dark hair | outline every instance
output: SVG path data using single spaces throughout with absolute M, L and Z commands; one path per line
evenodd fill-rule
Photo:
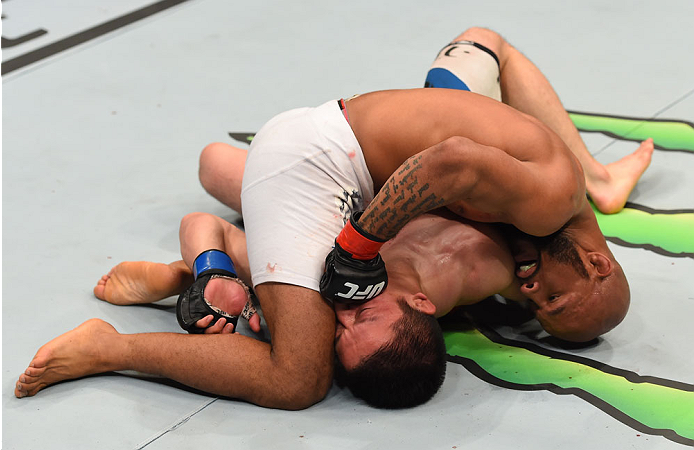
M 394 336 L 392 340 L 382 346 L 370 356 L 366 358 L 352 370 L 348 371 L 338 360 L 336 370 L 336 378 L 339 385 L 348 387 L 355 397 L 362 399 L 372 406 L 380 408 L 404 408 L 416 406 L 426 402 L 438 391 L 444 380 L 446 367 L 446 350 L 442 332 L 437 320 L 433 316 L 412 309 L 402 297 L 398 303 L 404 315 L 392 325 Z

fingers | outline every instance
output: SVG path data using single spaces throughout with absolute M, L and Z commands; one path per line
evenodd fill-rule
M 255 313 L 249 320 L 249 325 L 252 331 L 258 333 L 261 331 L 260 322 L 260 318 L 259 314 Z
M 201 319 L 196 322 L 196 327 L 201 328 L 205 328 L 210 325 L 213 319 L 213 315 L 208 315 Z
M 234 325 L 231 323 L 226 323 L 226 320 L 224 318 L 220 318 L 213 326 L 205 330 L 205 334 L 229 334 L 233 333 Z
M 201 328 L 206 328 L 203 334 L 229 334 L 233 333 L 234 327 L 233 323 L 227 323 L 225 319 L 221 318 L 213 325 L 207 328 L 212 322 L 214 318 L 211 314 L 196 322 L 196 327 Z

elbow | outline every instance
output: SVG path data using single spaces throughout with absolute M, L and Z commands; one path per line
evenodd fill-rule
M 426 150 L 426 161 L 421 162 L 433 173 L 440 179 L 452 183 L 458 187 L 463 180 L 468 180 L 476 174 L 473 170 L 474 164 L 474 153 L 471 149 L 472 140 L 459 136 L 453 136 Z
M 441 165 L 445 167 L 451 164 L 461 164 L 468 153 L 469 147 L 471 140 L 461 136 L 452 136 L 443 141 L 431 149 L 436 161 L 441 161 Z
M 430 181 L 435 180 L 439 192 L 445 200 L 447 205 L 457 201 L 466 201 L 477 184 L 481 175 L 479 160 L 477 158 L 478 152 L 474 151 L 475 145 L 470 139 L 459 136 L 453 136 L 432 147 L 427 157 L 426 164 L 432 175 Z

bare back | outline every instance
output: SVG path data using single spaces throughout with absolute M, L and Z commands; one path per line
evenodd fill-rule
M 466 137 L 480 144 L 498 148 L 518 160 L 550 164 L 558 155 L 563 159 L 572 159 L 570 151 L 559 138 L 538 120 L 490 98 L 467 91 L 428 88 L 419 89 L 380 91 L 361 95 L 347 102 L 350 123 L 361 146 L 377 190 L 404 160 L 434 145 L 454 136 Z
M 347 101 L 350 123 L 361 146 L 376 188 L 380 189 L 403 162 L 414 155 L 421 155 L 455 139 L 468 150 L 453 153 L 465 157 L 433 166 L 429 162 L 439 159 L 439 153 L 428 161 L 429 172 L 419 172 L 430 183 L 435 179 L 438 184 L 437 199 L 459 215 L 475 221 L 510 223 L 531 234 L 544 235 L 555 231 L 580 211 L 585 201 L 585 186 L 580 164 L 559 137 L 536 119 L 497 101 L 467 91 L 430 89 L 382 91 L 363 95 Z M 553 210 L 556 218 L 550 223 L 537 220 L 539 212 Z M 458 198 L 440 194 L 460 192 Z M 399 225 L 393 224 L 392 231 Z

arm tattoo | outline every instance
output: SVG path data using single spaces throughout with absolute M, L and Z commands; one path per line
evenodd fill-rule
M 445 204 L 445 199 L 433 190 L 428 182 L 419 179 L 417 172 L 422 169 L 422 155 L 418 154 L 410 158 L 389 178 L 370 204 L 360 219 L 360 224 L 365 230 L 374 235 L 385 239 L 389 239 L 395 236 L 400 229 L 410 220 L 423 213 Z

